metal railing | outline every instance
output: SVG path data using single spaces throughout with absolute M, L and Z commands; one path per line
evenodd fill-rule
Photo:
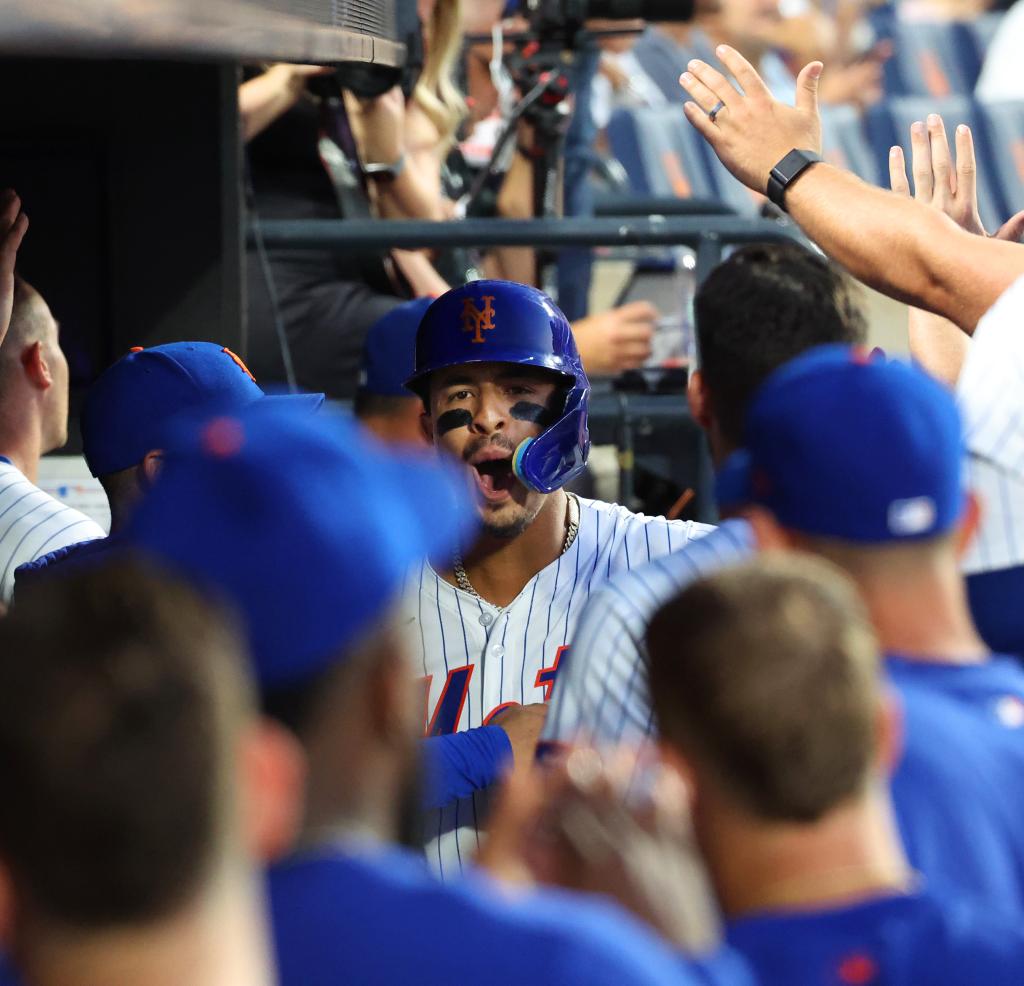
M 725 246 L 747 243 L 804 239 L 797 226 L 786 219 L 771 220 L 718 215 L 692 216 L 638 216 L 517 220 L 505 219 L 469 219 L 439 222 L 363 220 L 260 220 L 258 229 L 267 248 L 326 250 L 338 253 L 363 252 L 386 248 L 410 249 L 431 248 L 521 246 L 558 250 L 569 247 L 602 246 L 687 246 L 696 250 L 696 274 L 699 282 L 721 261 Z

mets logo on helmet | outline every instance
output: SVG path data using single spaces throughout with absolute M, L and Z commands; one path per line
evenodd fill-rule
M 462 324 L 462 331 L 467 332 L 474 332 L 475 336 L 471 339 L 471 343 L 482 343 L 486 340 L 482 334 L 482 330 L 490 330 L 496 327 L 493 320 L 495 314 L 492 304 L 494 296 L 486 295 L 481 297 L 483 308 L 479 309 L 471 298 L 463 299 Z

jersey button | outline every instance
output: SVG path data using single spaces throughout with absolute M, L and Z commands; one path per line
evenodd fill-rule
M 491 647 L 490 650 L 491 655 L 496 658 L 501 658 L 504 654 L 504 647 L 498 644 Z
M 481 612 L 479 616 L 479 622 L 482 626 L 486 627 L 490 625 L 493 621 L 493 617 L 490 613 L 486 612 Z

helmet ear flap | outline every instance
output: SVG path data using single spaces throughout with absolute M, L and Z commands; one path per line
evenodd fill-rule
M 590 447 L 590 438 L 587 426 L 588 390 L 574 389 L 570 394 L 564 414 L 537 438 L 527 438 L 517 447 L 512 464 L 514 474 L 527 488 L 546 494 L 562 487 L 585 469 Z

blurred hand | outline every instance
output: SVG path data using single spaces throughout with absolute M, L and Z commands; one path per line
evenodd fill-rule
M 862 58 L 840 67 L 831 66 L 828 72 L 822 75 L 819 92 L 820 102 L 835 104 L 851 104 L 863 109 L 877 103 L 884 94 L 884 63 L 892 55 L 892 45 L 886 41 L 876 45 Z
M 13 190 L 9 189 L 0 194 L 0 342 L 1 344 L 9 328 L 13 308 L 14 292 L 14 276 L 17 253 L 28 226 L 28 217 L 21 209 L 21 200 Z
M 706 878 L 692 839 L 686 789 L 678 774 L 663 764 L 650 763 L 643 767 L 646 781 L 643 798 L 629 790 L 639 764 L 634 755 L 625 752 L 606 762 L 596 751 L 578 747 L 560 764 L 508 785 L 493 817 L 491 831 L 480 862 L 498 877 L 525 880 L 611 897 L 675 945 L 690 951 L 705 951 L 718 941 L 719 929 Z
M 365 163 L 390 164 L 396 163 L 404 150 L 405 98 L 400 88 L 396 86 L 380 96 L 370 99 L 359 99 L 355 101 L 357 118 L 352 121 L 358 137 L 362 159 Z
M 972 134 L 969 127 L 961 125 L 955 131 L 956 156 L 955 165 L 951 158 L 949 145 L 942 118 L 936 114 L 930 114 L 926 123 L 918 121 L 911 125 L 911 168 L 915 183 L 914 198 L 941 210 L 967 232 L 1018 242 L 1024 232 L 1024 211 L 1017 213 L 994 234 L 987 233 L 980 218 L 977 202 L 976 163 Z M 892 146 L 889 157 L 890 184 L 894 192 L 910 198 L 910 189 L 903 150 L 898 146 Z
M 336 70 L 329 66 L 301 64 L 278 63 L 271 66 L 267 74 L 277 80 L 293 96 L 293 102 L 297 100 L 304 88 L 307 80 L 312 77 L 332 74 Z
M 548 707 L 544 702 L 525 705 L 513 705 L 492 719 L 489 724 L 500 726 L 508 735 L 513 751 L 513 768 L 517 770 L 532 766 L 538 741 L 546 718 Z
M 651 355 L 653 338 L 659 311 L 647 301 L 635 301 L 596 315 L 588 316 L 573 323 L 573 330 L 586 372 L 594 376 L 609 375 L 641 366 Z
M 821 124 L 818 108 L 818 85 L 823 67 L 821 62 L 811 62 L 802 69 L 797 78 L 796 106 L 789 106 L 774 98 L 752 65 L 733 48 L 721 44 L 715 52 L 743 90 L 742 94 L 720 71 L 700 60 L 692 60 L 680 81 L 693 100 L 683 105 L 687 118 L 708 141 L 717 155 L 732 174 L 754 191 L 765 193 L 771 168 L 793 149 L 804 149 L 821 153 Z M 720 100 L 725 103 L 713 123 L 707 115 Z

